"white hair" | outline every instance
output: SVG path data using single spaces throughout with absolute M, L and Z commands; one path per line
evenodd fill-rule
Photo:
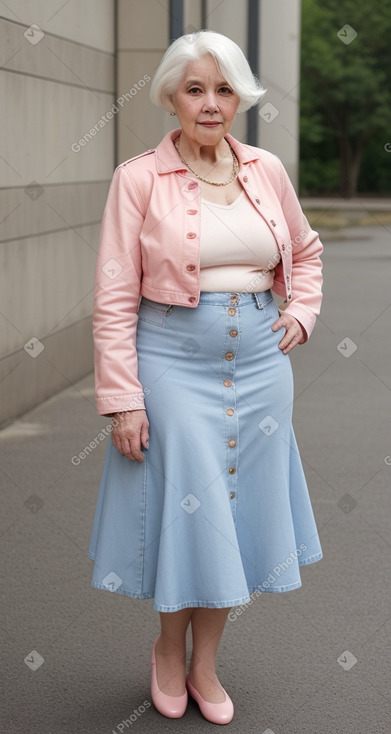
M 252 72 L 245 55 L 236 43 L 224 35 L 208 30 L 204 30 L 179 37 L 169 46 L 160 63 L 153 78 L 150 90 L 150 98 L 153 103 L 171 112 L 175 111 L 170 97 L 176 90 L 184 74 L 188 63 L 199 59 L 206 54 L 211 54 L 215 59 L 219 69 L 232 89 L 240 98 L 238 112 L 242 112 L 257 104 L 266 92 L 258 79 Z

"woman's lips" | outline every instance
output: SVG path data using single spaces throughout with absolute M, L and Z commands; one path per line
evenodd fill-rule
M 202 125 L 206 127 L 215 127 L 223 123 L 217 121 L 215 122 L 203 122 L 197 123 L 201 125 Z

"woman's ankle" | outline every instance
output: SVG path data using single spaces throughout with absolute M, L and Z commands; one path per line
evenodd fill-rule
M 167 637 L 161 634 L 156 641 L 156 645 L 155 649 L 158 654 L 161 655 L 176 657 L 179 659 L 184 660 L 186 656 L 186 638 L 175 640 Z
M 192 657 L 190 661 L 189 670 L 189 676 L 190 678 L 193 674 L 195 677 L 200 675 L 208 677 L 213 681 L 216 676 L 216 666 L 215 662 L 199 659 L 195 662 Z

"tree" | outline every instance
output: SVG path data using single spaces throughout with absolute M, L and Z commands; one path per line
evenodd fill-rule
M 302 0 L 301 105 L 301 145 L 305 154 L 306 144 L 318 146 L 324 144 L 331 148 L 335 147 L 339 161 L 339 193 L 348 198 L 356 195 L 363 154 L 371 140 L 376 137 L 385 144 L 390 141 L 391 121 L 391 87 L 389 79 L 391 70 L 391 0 L 368 4 L 368 0 Z

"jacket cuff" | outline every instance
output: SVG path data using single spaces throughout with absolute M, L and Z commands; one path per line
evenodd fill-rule
M 125 412 L 135 410 L 145 409 L 144 392 L 137 392 L 139 393 L 134 393 L 103 397 L 96 396 L 96 402 L 97 410 L 100 415 L 111 415 L 117 412 Z

